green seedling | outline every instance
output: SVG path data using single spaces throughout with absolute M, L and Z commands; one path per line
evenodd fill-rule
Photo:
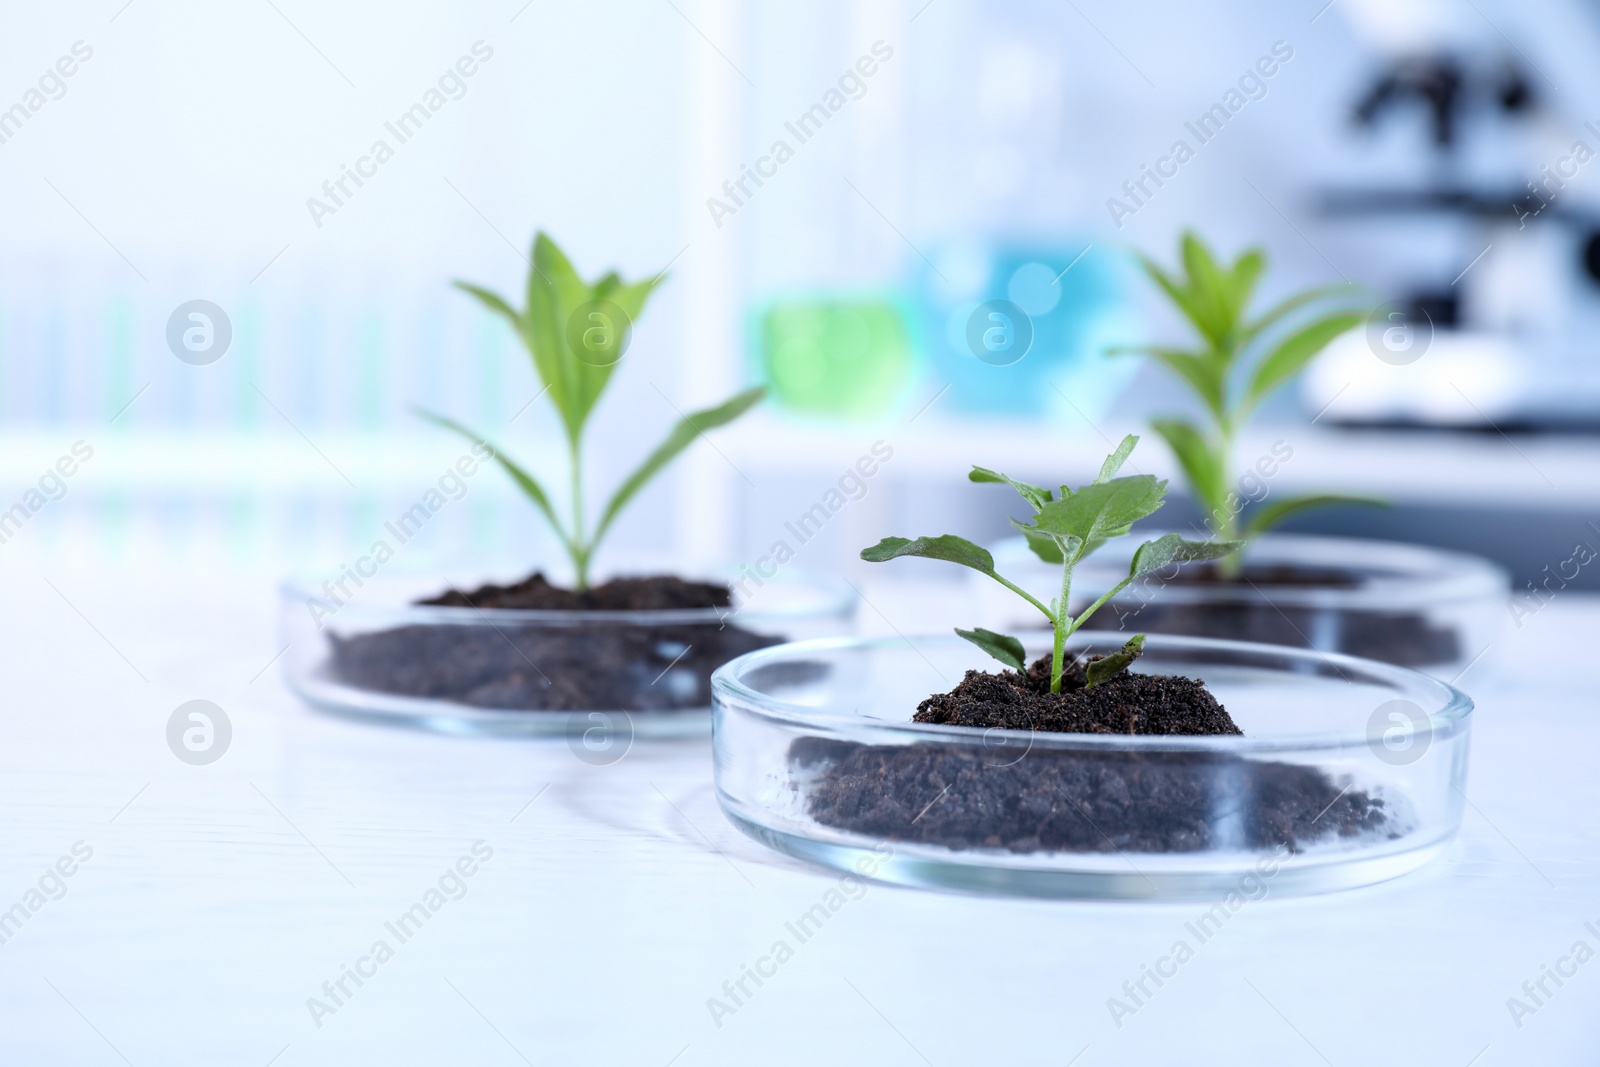
M 534 367 L 561 420 L 567 441 L 571 504 L 564 524 L 545 489 L 529 472 L 496 446 L 494 457 L 559 536 L 572 563 L 577 589 L 587 589 L 593 555 L 617 518 L 634 496 L 701 434 L 735 420 L 764 397 L 763 386 L 745 390 L 717 406 L 686 415 L 675 424 L 664 439 L 614 491 L 591 528 L 586 526 L 583 488 L 583 432 L 588 419 L 627 346 L 633 326 L 646 301 L 666 275 L 627 284 L 613 271 L 591 283 L 583 280 L 556 244 L 543 231 L 536 235 L 526 287 L 526 306 L 520 311 L 494 292 L 459 280 L 454 284 L 506 320 L 530 354 Z M 486 439 L 446 416 L 417 408 L 420 416 L 478 442 Z
M 1369 498 L 1324 494 L 1287 497 L 1252 509 L 1241 523 L 1241 498 L 1233 489 L 1232 454 L 1237 432 L 1261 401 L 1292 379 L 1334 339 L 1363 323 L 1370 308 L 1326 309 L 1339 298 L 1355 291 L 1347 284 L 1307 289 L 1286 298 L 1254 319 L 1246 310 L 1266 262 L 1262 250 L 1249 248 L 1229 266 L 1220 265 L 1204 242 L 1192 232 L 1183 233 L 1180 243 L 1183 276 L 1173 276 L 1147 257 L 1141 257 L 1144 270 L 1198 333 L 1201 344 L 1193 349 L 1154 346 L 1112 347 L 1111 354 L 1134 353 L 1154 358 L 1181 380 L 1201 402 L 1210 423 L 1204 427 L 1180 418 L 1153 419 L 1150 426 L 1165 440 L 1182 470 L 1193 498 L 1208 512 L 1210 528 L 1218 540 L 1247 542 L 1293 515 L 1309 509 L 1340 503 L 1380 503 Z M 1218 564 L 1225 574 L 1237 574 L 1237 555 Z
M 1139 439 L 1129 434 L 1104 462 L 1094 482 L 1075 490 L 1062 485 L 1057 492 L 1016 480 L 988 468 L 974 467 L 968 475 L 970 482 L 1010 484 L 1033 510 L 1032 522 L 1012 521 L 1038 557 L 1061 567 L 1060 594 L 1047 605 L 997 572 L 992 555 L 982 547 L 954 535 L 915 538 L 888 537 L 859 553 L 863 561 L 883 562 L 907 555 L 953 562 L 985 574 L 1024 599 L 1046 617 L 1053 629 L 1050 692 L 1061 692 L 1066 638 L 1082 626 L 1100 607 L 1134 581 L 1174 563 L 1223 558 L 1240 547 L 1240 541 L 1188 541 L 1173 532 L 1143 544 L 1134 552 L 1127 577 L 1075 616 L 1068 611 L 1073 570 L 1077 564 L 1107 540 L 1129 534 L 1131 525 L 1163 506 L 1167 482 L 1148 475 L 1116 476 Z M 1017 638 L 980 628 L 967 630 L 957 628 L 955 632 L 1014 670 L 1026 671 L 1024 646 Z M 1145 635 L 1137 634 L 1120 651 L 1088 665 L 1088 685 L 1095 685 L 1125 668 L 1142 649 Z

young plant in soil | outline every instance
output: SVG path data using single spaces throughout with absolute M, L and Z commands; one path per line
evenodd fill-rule
M 738 418 L 762 399 L 765 387 L 746 389 L 718 405 L 682 417 L 664 439 L 614 491 L 590 527 L 585 517 L 583 436 L 586 424 L 631 339 L 633 326 L 650 295 L 666 275 L 628 283 L 613 271 L 590 283 L 583 280 L 553 240 L 541 231 L 535 238 L 523 310 L 517 310 L 503 297 L 485 288 L 459 281 L 454 284 L 507 321 L 530 355 L 535 371 L 561 420 L 567 444 L 570 502 L 565 523 L 539 480 L 497 447 L 494 457 L 558 535 L 571 563 L 577 592 L 588 591 L 593 554 L 622 512 L 642 488 L 702 434 Z M 448 417 L 419 409 L 421 416 L 477 442 L 487 439 Z
M 1314 508 L 1343 503 L 1377 503 L 1367 498 L 1327 494 L 1286 497 L 1254 508 L 1241 521 L 1242 501 L 1237 490 L 1232 456 L 1237 434 L 1261 402 L 1299 373 L 1329 342 L 1364 322 L 1369 308 L 1328 307 L 1354 290 L 1347 284 L 1306 289 L 1287 297 L 1255 318 L 1247 310 L 1267 262 L 1262 250 L 1249 248 L 1229 264 L 1221 264 L 1197 234 L 1185 231 L 1180 240 L 1181 274 L 1171 274 L 1148 257 L 1141 257 L 1144 270 L 1197 333 L 1197 347 L 1139 346 L 1111 348 L 1111 354 L 1137 353 L 1158 361 L 1189 388 L 1206 412 L 1205 426 L 1182 418 L 1154 419 L 1150 426 L 1163 438 L 1181 467 L 1193 499 L 1205 509 L 1209 525 L 1218 541 L 1249 541 L 1293 515 Z M 1223 575 L 1233 579 L 1238 573 L 1242 554 L 1222 558 L 1217 565 Z
M 1167 483 L 1149 475 L 1117 476 L 1139 439 L 1129 434 L 1105 461 L 1093 483 L 1074 490 L 1063 485 L 1056 491 L 1022 482 L 987 468 L 974 466 L 968 477 L 973 482 L 1010 484 L 1034 512 L 1031 522 L 1012 521 L 1041 560 L 1060 566 L 1059 595 L 1046 604 L 996 571 L 992 555 L 982 547 L 954 535 L 916 538 L 889 537 L 859 553 L 864 561 L 883 562 L 905 556 L 944 560 L 974 569 L 1001 584 L 1038 610 L 1052 627 L 1053 641 L 1047 675 L 1033 680 L 1044 683 L 1047 694 L 1062 694 L 1065 681 L 1069 691 L 1093 689 L 1125 670 L 1141 652 L 1145 635 L 1137 634 L 1112 655 L 1093 658 L 1080 667 L 1066 663 L 1065 643 L 1097 610 L 1134 581 L 1175 563 L 1223 558 L 1240 547 L 1237 541 L 1190 541 L 1173 532 L 1143 544 L 1134 552 L 1127 577 L 1074 616 L 1069 609 L 1072 577 L 1076 564 L 1110 539 L 1127 535 L 1133 523 L 1154 513 L 1163 505 Z M 955 632 L 1019 674 L 1031 675 L 1020 639 L 981 628 L 966 630 L 957 628 Z
M 868 744 L 802 737 L 790 745 L 790 764 L 808 777 L 807 812 L 821 824 L 865 835 L 958 849 L 995 849 L 1013 852 L 1192 852 L 1223 848 L 1299 848 L 1317 838 L 1377 831 L 1387 819 L 1382 800 L 1334 783 L 1318 769 L 1238 757 L 1224 751 L 1124 752 L 1105 749 L 1029 745 L 1017 756 L 991 747 L 986 744 Z M 1062 567 L 1060 594 L 1046 605 L 995 571 L 991 553 L 960 537 L 887 538 L 860 554 L 873 563 L 910 555 L 949 561 L 977 570 L 1010 589 L 1040 611 L 1053 628 L 1053 652 L 1026 666 L 1022 642 L 981 628 L 955 631 L 1010 668 L 997 674 L 970 670 L 952 691 L 922 701 L 913 721 L 932 724 L 1060 733 L 1239 735 L 1242 731 L 1200 680 L 1134 673 L 1126 669 L 1142 651 L 1145 635 L 1137 634 L 1112 655 L 1066 660 L 1064 640 L 1126 584 L 1174 562 L 1223 559 L 1240 547 L 1237 541 L 1193 542 L 1168 533 L 1137 548 L 1126 580 L 1074 617 L 1067 608 L 1073 568 L 1090 552 L 1162 506 L 1166 483 L 1149 476 L 1116 476 L 1138 439 L 1130 435 L 1105 462 L 1093 484 L 1054 492 L 975 466 L 969 480 L 1010 484 L 1034 511 L 1031 523 L 1014 521 L 1039 556 Z
M 1178 418 L 1157 418 L 1150 423 L 1171 450 L 1216 540 L 1244 542 L 1242 551 L 1161 581 L 1196 584 L 1350 587 L 1361 584 L 1361 575 L 1308 560 L 1297 564 L 1249 565 L 1248 544 L 1297 513 L 1334 504 L 1382 504 L 1370 498 L 1332 494 L 1289 496 L 1258 502 L 1245 513 L 1239 487 L 1254 471 L 1235 471 L 1233 455 L 1237 435 L 1261 402 L 1291 380 L 1334 339 L 1363 323 L 1370 309 L 1348 306 L 1355 287 L 1345 284 L 1307 289 L 1290 295 L 1256 316 L 1248 310 L 1267 261 L 1259 249 L 1247 249 L 1230 264 L 1221 262 L 1198 236 L 1188 231 L 1180 239 L 1180 270 L 1172 273 L 1145 257 L 1144 270 L 1194 330 L 1198 343 L 1192 348 L 1153 346 L 1114 348 L 1110 352 L 1142 354 L 1160 363 L 1193 392 L 1206 416 L 1199 422 Z M 1276 606 L 1252 599 L 1202 604 L 1139 602 L 1138 613 L 1150 629 L 1302 646 L 1317 628 L 1315 612 L 1304 608 Z M 1341 634 L 1341 651 L 1404 665 L 1424 666 L 1448 662 L 1460 654 L 1457 631 L 1416 613 L 1361 609 L 1348 611 Z
M 592 519 L 585 509 L 584 434 L 588 421 L 628 345 L 635 320 L 664 275 L 627 283 L 615 271 L 585 282 L 549 236 L 537 234 L 522 309 L 492 291 L 460 281 L 455 284 L 508 323 L 526 350 L 566 434 L 569 501 L 564 518 L 539 479 L 495 445 L 493 456 L 556 533 L 571 564 L 573 589 L 558 587 L 539 572 L 508 586 L 489 585 L 467 592 L 452 589 L 420 604 L 477 609 L 621 612 L 724 608 L 732 603 L 728 586 L 668 576 L 615 578 L 597 587 L 590 584 L 593 556 L 621 513 L 643 488 L 701 435 L 740 416 L 762 399 L 764 388 L 750 388 L 713 407 L 684 416 L 619 485 Z M 710 673 L 729 659 L 778 640 L 718 621 L 657 623 L 649 620 L 595 621 L 576 626 L 514 621 L 487 622 L 483 625 L 419 625 L 333 638 L 333 668 L 346 683 L 397 695 L 509 710 L 660 710 L 708 705 Z M 424 418 L 477 442 L 488 440 L 448 416 L 417 409 Z

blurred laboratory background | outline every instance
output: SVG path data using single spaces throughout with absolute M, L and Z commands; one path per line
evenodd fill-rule
M 1304 286 L 1350 281 L 1386 310 L 1326 352 L 1241 438 L 1241 458 L 1289 445 L 1275 489 L 1373 493 L 1391 506 L 1307 513 L 1289 528 L 1462 547 L 1503 561 L 1523 587 L 1600 537 L 1600 6 L 1586 0 L 1318 0 L 1119 4 L 1103 0 L 662 0 L 399 2 L 111 0 L 10 7 L 0 21 L 0 511 L 21 498 L 79 442 L 93 453 L 0 548 L 11 563 L 281 569 L 353 559 L 453 461 L 463 446 L 411 413 L 421 403 L 479 428 L 530 467 L 561 475 L 558 429 L 510 330 L 449 285 L 458 278 L 517 293 L 535 229 L 555 235 L 583 273 L 671 274 L 648 309 L 591 432 L 596 486 L 618 480 L 681 413 L 763 380 L 772 399 L 655 484 L 619 526 L 612 556 L 662 552 L 702 562 L 755 562 L 832 489 L 844 497 L 794 565 L 833 570 L 884 533 L 1006 534 L 995 491 L 963 480 L 972 462 L 1047 482 L 1092 472 L 1110 441 L 1192 401 L 1158 369 L 1104 349 L 1139 342 L 1188 343 L 1183 326 L 1137 271 L 1137 252 L 1170 262 L 1186 226 L 1229 255 L 1258 244 L 1270 258 L 1260 306 Z M 502 478 L 483 476 L 424 533 L 428 552 L 560 561 L 537 516 Z M 979 359 L 967 333 L 981 305 L 1003 299 L 1026 312 L 1027 350 L 1016 360 Z M 206 363 L 178 357 L 190 301 L 215 304 L 222 354 Z M 1163 447 L 1148 439 L 1139 469 L 1175 474 Z M 840 480 L 877 446 L 889 455 L 870 477 Z M 1567 582 L 1600 588 L 1600 567 Z

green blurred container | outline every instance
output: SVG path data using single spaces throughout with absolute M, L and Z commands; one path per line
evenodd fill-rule
M 906 317 L 894 300 L 880 296 L 818 296 L 775 299 L 758 314 L 756 346 L 765 380 L 769 383 L 775 404 L 794 413 L 850 418 L 878 415 L 893 409 L 906 394 L 914 376 L 914 354 Z

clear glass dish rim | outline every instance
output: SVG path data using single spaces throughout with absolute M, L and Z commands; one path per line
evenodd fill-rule
M 1257 603 L 1265 599 L 1273 604 L 1346 609 L 1363 608 L 1404 610 L 1393 601 L 1401 597 L 1410 604 L 1509 597 L 1510 573 L 1496 563 L 1468 553 L 1389 540 L 1268 532 L 1250 546 L 1315 549 L 1324 545 L 1347 552 L 1355 550 L 1372 557 L 1372 567 L 1392 560 L 1391 569 L 1412 573 L 1374 575 L 1370 580 L 1353 587 L 1314 586 L 1258 583 L 1246 587 L 1181 585 L 1154 580 L 1150 582 L 1162 603 Z M 1105 586 L 1107 579 L 1125 577 L 1125 568 L 1112 565 L 1115 554 L 1108 555 L 1102 550 L 1081 563 L 1073 578 L 1092 586 Z M 1033 556 L 1021 535 L 992 542 L 988 547 L 997 558 L 1023 555 L 1039 567 L 1051 567 Z M 1127 541 L 1130 550 L 1165 533 L 1176 532 L 1192 539 L 1201 536 L 1193 531 L 1156 529 L 1139 531 Z M 1112 599 L 1118 603 L 1138 597 L 1136 582 Z M 1425 572 L 1406 561 L 1432 560 L 1435 568 Z M 1314 550 L 1307 562 L 1316 564 Z
M 372 620 L 394 625 L 407 624 L 493 626 L 503 623 L 526 623 L 552 627 L 571 626 L 624 625 L 651 627 L 725 623 L 742 615 L 767 620 L 814 617 L 848 612 L 853 608 L 858 594 L 846 581 L 804 572 L 786 572 L 763 582 L 811 586 L 826 596 L 822 602 L 801 607 L 775 608 L 733 606 L 722 608 L 627 610 L 566 610 L 483 608 L 406 604 L 363 604 L 355 599 L 337 608 L 337 615 L 346 620 Z M 305 574 L 293 573 L 279 582 L 278 595 L 283 604 L 324 598 Z M 429 571 L 405 571 L 410 574 L 425 574 Z
M 1181 736 L 1076 734 L 872 720 L 776 699 L 749 688 L 735 676 L 741 671 L 793 656 L 841 650 L 899 647 L 911 640 L 944 643 L 978 651 L 954 634 L 925 634 L 912 636 L 830 637 L 781 644 L 741 655 L 718 668 L 710 678 L 713 711 L 720 717 L 722 703 L 732 701 L 767 720 L 805 729 L 825 728 L 833 732 L 857 736 L 870 733 L 906 744 L 921 741 L 969 744 L 982 737 L 986 742 L 1003 739 L 1060 749 L 1080 748 L 1115 751 L 1266 753 L 1350 748 L 1370 744 L 1366 731 L 1325 732 L 1260 738 L 1245 736 Z M 1146 636 L 1146 651 L 1182 651 L 1245 654 L 1292 661 L 1345 666 L 1440 693 L 1443 705 L 1427 713 L 1429 732 L 1446 739 L 1469 724 L 1475 702 L 1451 684 L 1411 669 L 1356 656 L 1254 642 L 1153 633 Z M 1103 631 L 1080 631 L 1067 638 L 1067 649 L 1095 644 L 1117 648 L 1122 642 Z

